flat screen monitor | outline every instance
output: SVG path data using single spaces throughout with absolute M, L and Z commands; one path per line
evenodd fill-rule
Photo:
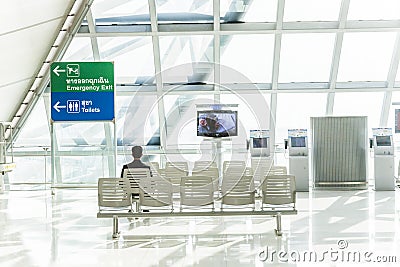
M 291 139 L 291 147 L 306 147 L 306 138 L 304 137 L 293 137 L 289 138 Z
M 237 124 L 237 111 L 227 110 L 207 110 L 205 111 L 197 111 L 197 136 L 212 137 L 229 137 L 238 135 Z
M 376 136 L 376 145 L 379 146 L 391 146 L 391 140 L 390 136 Z
M 253 138 L 253 148 L 267 148 L 268 146 L 268 141 L 267 143 L 268 139 L 266 138 Z

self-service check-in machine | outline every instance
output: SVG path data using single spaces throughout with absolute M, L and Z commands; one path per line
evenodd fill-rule
M 250 151 L 252 157 L 270 157 L 269 130 L 250 130 L 250 141 L 249 145 Z
M 273 159 L 271 156 L 271 148 L 269 134 L 269 130 L 250 130 L 250 134 L 249 147 L 251 158 L 251 166 L 253 171 L 254 179 L 255 183 L 260 183 L 263 179 L 263 178 L 268 172 L 273 164 Z
M 374 189 L 378 191 L 395 190 L 394 165 L 394 146 L 392 132 L 392 128 L 373 128 L 373 138 L 372 143 L 374 150 L 374 172 L 375 184 Z
M 288 139 L 285 146 L 289 151 L 289 173 L 295 176 L 296 182 L 296 191 L 309 191 L 309 161 L 308 150 L 307 129 L 288 129 Z

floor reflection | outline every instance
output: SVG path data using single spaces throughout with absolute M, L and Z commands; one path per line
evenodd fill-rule
M 268 260 L 263 261 L 259 258 L 263 251 L 303 253 L 311 250 L 319 256 L 325 251 L 340 250 L 340 244 L 347 244 L 346 251 L 370 251 L 377 255 L 396 255 L 400 263 L 400 191 L 386 192 L 378 192 L 371 190 L 349 191 L 314 191 L 307 193 L 298 193 L 297 206 L 299 213 L 293 216 L 282 216 L 284 234 L 281 238 L 274 235 L 275 221 L 273 217 L 207 217 L 185 218 L 146 218 L 130 221 L 126 219 L 120 219 L 121 238 L 115 240 L 111 238 L 111 219 L 97 219 L 97 190 L 57 190 L 53 197 L 49 190 L 37 191 L 10 191 L 0 195 L 0 266 L 97 266 L 235 266 L 267 266 Z M 308 266 L 303 262 L 282 262 L 275 258 L 273 266 L 286 265 Z

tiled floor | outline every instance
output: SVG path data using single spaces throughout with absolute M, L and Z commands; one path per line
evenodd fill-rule
M 132 222 L 120 218 L 121 237 L 116 241 L 111 238 L 111 219 L 97 219 L 97 190 L 56 190 L 56 195 L 52 196 L 49 190 L 31 191 L 11 191 L 0 195 L 0 267 L 16 266 L 20 267 L 41 266 L 94 266 L 98 267 L 153 266 L 296 266 L 344 266 L 365 265 L 368 261 L 373 262 L 368 266 L 400 266 L 400 191 L 386 192 L 376 192 L 371 189 L 358 191 L 317 191 L 297 194 L 298 215 L 282 216 L 284 234 L 281 238 L 274 235 L 275 219 L 271 217 L 215 217 L 144 219 Z M 398 263 L 381 263 L 394 260 Z

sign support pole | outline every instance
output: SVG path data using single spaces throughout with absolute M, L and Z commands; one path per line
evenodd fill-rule
M 53 62 L 50 67 L 51 101 L 51 167 L 52 191 L 53 195 L 56 186 L 56 176 L 59 172 L 56 165 L 59 161 L 56 157 L 56 149 L 57 143 L 54 126 L 55 122 L 106 122 L 105 128 L 106 136 L 106 155 L 108 158 L 108 176 L 117 176 L 116 166 L 117 162 L 117 144 L 115 112 L 115 97 L 114 62 Z M 114 127 L 114 138 L 111 137 L 112 133 L 109 122 L 112 122 Z M 57 180 L 58 182 L 62 183 L 61 175 Z
M 51 194 L 54 195 L 55 195 L 55 166 L 56 162 L 55 161 L 55 146 L 54 127 L 54 123 L 55 122 L 51 121 L 50 126 L 51 144 Z
M 113 122 L 114 130 L 114 176 L 117 177 L 118 177 L 117 174 L 117 132 L 116 121 L 114 118 Z

